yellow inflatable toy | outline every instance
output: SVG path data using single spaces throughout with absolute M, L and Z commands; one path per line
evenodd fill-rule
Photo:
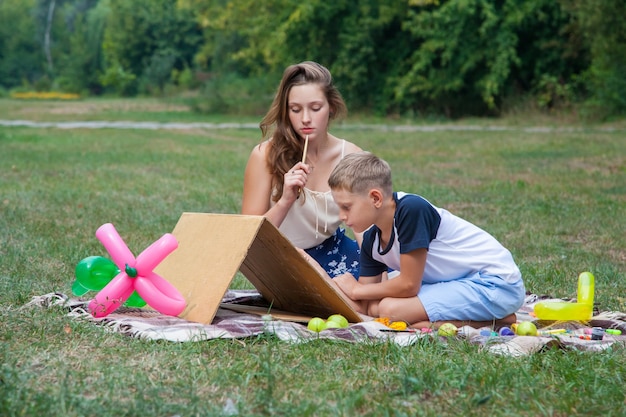
M 541 320 L 581 321 L 585 322 L 590 320 L 593 314 L 594 292 L 595 279 L 593 274 L 589 272 L 582 272 L 578 278 L 577 303 L 565 302 L 552 302 L 550 301 L 540 302 L 535 305 L 534 310 L 536 317 Z

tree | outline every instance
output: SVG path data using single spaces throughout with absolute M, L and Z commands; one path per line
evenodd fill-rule
M 274 85 L 287 65 L 306 60 L 314 60 L 330 68 L 347 101 L 352 102 L 353 106 L 362 108 L 372 105 L 385 109 L 385 101 L 393 94 L 385 79 L 387 73 L 396 74 L 396 64 L 407 55 L 408 46 L 402 35 L 401 21 L 406 9 L 406 1 L 382 2 L 371 0 L 350 1 L 346 0 L 329 1 L 315 0 L 304 2 L 293 0 L 280 0 L 261 2 L 250 0 L 213 1 L 205 0 L 181 0 L 180 3 L 196 12 L 204 28 L 205 42 L 198 55 L 198 61 L 216 77 L 224 77 L 228 74 L 236 73 L 246 77 L 261 77 L 272 73 Z
M 586 83 L 590 96 L 589 104 L 605 115 L 618 114 L 626 112 L 626 47 L 626 22 L 623 18 L 626 14 L 626 2 L 622 1 L 585 0 L 561 0 L 560 3 L 575 16 L 577 24 L 583 39 L 590 52 L 590 64 L 584 74 Z
M 58 60 L 58 75 L 56 82 L 62 90 L 79 93 L 85 91 L 96 95 L 103 91 L 101 80 L 102 75 L 105 69 L 102 46 L 105 26 L 110 10 L 106 1 L 90 0 L 84 0 L 67 6 L 64 12 L 64 19 L 67 23 L 68 36 L 65 42 L 63 51 Z
M 44 70 L 42 63 L 45 58 L 37 38 L 37 23 L 30 13 L 35 5 L 35 0 L 2 0 L 0 4 L 0 85 L 9 88 L 19 86 L 25 83 L 31 83 L 43 76 Z
M 443 111 L 449 116 L 465 113 L 483 113 L 487 110 L 494 109 L 513 68 L 520 63 L 516 50 L 518 39 L 515 29 L 515 21 L 506 18 L 517 5 L 515 1 L 494 2 L 487 0 L 450 0 L 438 6 L 412 7 L 404 26 L 410 34 L 415 48 L 413 53 L 405 63 L 406 71 L 400 76 L 395 91 L 397 101 L 422 109 L 429 107 Z
M 103 45 L 106 63 L 106 70 L 103 80 L 122 94 L 132 94 L 138 91 L 141 82 L 147 89 L 154 88 L 160 90 L 169 77 L 173 69 L 181 70 L 191 65 L 201 39 L 201 32 L 193 14 L 187 9 L 177 7 L 176 0 L 109 0 L 110 10 L 105 31 Z

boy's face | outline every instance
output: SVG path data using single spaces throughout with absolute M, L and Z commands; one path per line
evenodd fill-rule
M 369 193 L 357 194 L 341 189 L 333 189 L 332 194 L 333 198 L 339 208 L 340 212 L 339 216 L 342 221 L 356 233 L 361 233 L 371 227 L 376 221 L 376 217 L 377 211 L 374 202 Z

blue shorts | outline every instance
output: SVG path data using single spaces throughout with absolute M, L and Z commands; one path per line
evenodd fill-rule
M 460 320 L 483 321 L 488 321 L 496 319 L 501 319 L 515 312 L 522 306 L 525 296 L 525 288 L 522 280 L 512 283 L 507 283 L 501 277 L 477 273 L 465 278 L 431 284 L 423 284 L 419 292 L 418 296 L 424 307 L 430 321 Z
M 324 268 L 331 278 L 349 272 L 358 280 L 360 265 L 359 267 L 360 250 L 357 242 L 345 235 L 344 229 L 338 228 L 334 235 L 330 237 L 316 247 L 304 250 Z

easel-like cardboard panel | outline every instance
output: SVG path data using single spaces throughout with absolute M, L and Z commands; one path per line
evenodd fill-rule
M 268 221 L 264 221 L 255 240 L 253 241 L 248 254 L 241 267 L 241 271 L 273 306 L 280 310 L 313 316 L 319 316 L 325 318 L 332 314 L 342 314 L 351 322 L 360 322 L 361 318 L 341 297 L 319 273 L 310 265 L 284 236 Z
M 303 315 L 326 317 L 331 314 L 342 314 L 351 322 L 361 322 L 361 318 L 341 297 L 321 275 L 301 256 L 296 249 L 271 223 L 261 216 L 252 216 L 202 213 L 183 213 L 172 233 L 179 241 L 179 248 L 168 256 L 155 270 L 177 288 L 187 301 L 187 307 L 181 315 L 184 319 L 204 323 L 211 323 L 234 276 L 240 270 L 262 295 L 276 309 Z
M 259 217 L 218 215 L 191 213 L 183 213 L 172 233 L 179 242 L 179 247 L 154 270 L 177 288 L 187 302 L 187 306 L 180 316 L 188 320 L 203 323 L 211 323 L 224 296 L 233 278 L 247 255 L 249 247 L 256 236 L 263 219 Z

